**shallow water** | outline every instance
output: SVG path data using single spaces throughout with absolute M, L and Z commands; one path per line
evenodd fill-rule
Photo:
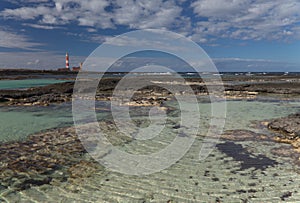
M 71 103 L 62 103 L 64 104 L 59 104 L 47 106 L 0 106 L 0 142 L 5 142 L 9 141 L 25 139 L 28 135 L 36 133 L 44 130 L 69 126 L 73 125 L 72 108 Z M 97 106 L 104 109 L 107 107 L 107 103 L 103 102 L 97 102 Z M 100 120 L 106 117 L 107 113 L 102 111 L 97 118 Z
M 73 125 L 72 110 L 71 103 L 60 104 L 47 106 L 10 107 L 0 106 L 0 141 L 16 140 L 24 138 L 28 135 L 44 130 L 54 128 Z M 300 102 L 294 101 L 286 101 L 274 100 L 266 102 L 267 101 L 252 101 L 243 100 L 239 101 L 226 101 L 227 109 L 226 122 L 224 130 L 243 129 L 247 129 L 250 127 L 251 121 L 259 120 L 263 120 L 285 116 L 300 111 Z M 200 103 L 199 106 L 201 117 L 202 125 L 207 127 L 211 112 L 211 103 Z M 109 107 L 109 102 L 97 102 L 96 106 L 101 110 L 97 110 L 98 119 L 111 119 L 107 111 Z M 149 117 L 141 116 L 141 112 L 137 112 L 135 116 L 134 112 L 133 113 L 133 118 L 143 120 Z M 170 101 L 167 106 L 176 106 L 176 102 Z M 202 128 L 203 132 L 202 134 L 206 132 L 208 128 Z M 224 106 L 221 103 L 220 106 Z M 137 111 L 140 108 L 136 108 Z M 135 111 L 134 107 L 132 110 Z
M 66 80 L 46 79 L 26 79 L 24 80 L 0 80 L 0 89 L 24 89 L 33 87 L 44 86 L 51 84 L 66 82 L 68 81 Z
M 43 130 L 49 129 L 57 127 L 63 127 L 67 125 L 73 125 L 72 117 L 70 105 L 65 105 L 51 105 L 47 107 L 30 106 L 26 107 L 0 107 L 0 134 L 1 132 L 0 141 L 2 142 L 22 139 L 31 134 L 39 132 Z
M 97 172 L 76 183 L 67 181 L 55 185 L 34 186 L 22 191 L 16 191 L 8 189 L 0 190 L 0 200 L 11 202 L 147 202 L 248 202 L 279 202 L 285 200 L 292 202 L 300 201 L 299 182 L 298 166 L 294 165 L 289 157 L 280 157 L 271 153 L 272 149 L 289 145 L 267 141 L 258 140 L 244 141 L 232 141 L 220 140 L 213 152 L 203 161 L 198 160 L 199 151 L 203 143 L 203 139 L 207 129 L 211 105 L 207 103 L 200 103 L 199 107 L 201 114 L 201 129 L 197 138 L 188 153 L 174 165 L 162 171 L 147 176 L 130 176 L 107 170 Z M 45 107 L 21 107 L 15 108 L 1 107 L 0 131 L 2 141 L 24 138 L 31 133 L 50 128 L 71 125 L 72 120 L 70 103 Z M 266 134 L 266 129 L 260 128 L 252 122 L 285 116 L 300 111 L 300 101 L 277 100 L 271 97 L 269 100 L 235 101 L 227 101 L 227 113 L 225 130 L 244 129 Z M 167 124 L 168 128 L 159 136 L 150 141 L 141 141 L 135 140 L 119 148 L 127 152 L 139 154 L 145 154 L 157 151 L 168 145 L 174 136 L 172 124 Z M 110 119 L 106 110 L 98 110 L 98 119 Z M 144 121 L 147 117 L 132 113 L 134 119 Z M 178 115 L 170 115 L 170 119 L 176 121 Z M 176 102 L 170 101 L 168 106 L 176 106 Z M 100 106 L 107 108 L 107 103 L 103 102 Z M 269 137 L 273 134 L 269 132 Z

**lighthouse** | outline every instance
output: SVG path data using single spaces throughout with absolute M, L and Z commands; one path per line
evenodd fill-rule
M 69 66 L 69 56 L 67 51 L 66 56 L 66 69 L 70 69 Z

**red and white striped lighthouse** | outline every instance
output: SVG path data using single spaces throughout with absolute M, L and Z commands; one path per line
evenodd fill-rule
M 66 56 L 66 69 L 69 69 L 69 56 L 67 51 Z

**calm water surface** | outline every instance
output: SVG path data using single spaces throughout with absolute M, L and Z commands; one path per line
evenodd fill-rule
M 43 86 L 45 86 L 51 84 L 66 82 L 67 80 L 48 79 L 26 79 L 24 80 L 0 80 L 0 89 L 24 89 L 32 87 Z

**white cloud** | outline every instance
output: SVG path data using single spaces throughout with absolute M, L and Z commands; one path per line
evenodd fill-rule
M 36 7 L 23 7 L 15 9 L 4 9 L 1 13 L 2 16 L 8 18 L 13 18 L 25 20 L 31 20 L 36 18 L 42 15 L 46 15 L 49 13 L 51 13 L 51 10 L 47 7 L 43 6 L 40 6 Z
M 41 3 L 36 5 L 27 6 L 14 9 L 5 9 L 1 12 L 1 16 L 5 18 L 10 18 L 22 20 L 30 20 L 34 19 L 39 21 L 39 23 L 44 24 L 58 25 L 67 24 L 72 22 L 76 22 L 80 25 L 87 26 L 95 26 L 103 28 L 112 28 L 111 18 L 109 13 L 104 10 L 109 5 L 109 1 L 103 0 L 88 0 L 84 1 L 76 0 L 53 0 L 54 4 L 45 3 Z
M 64 29 L 66 28 L 55 26 L 44 25 L 36 24 L 28 23 L 24 23 L 21 25 L 28 26 L 33 28 L 42 29 L 48 30 L 59 29 Z
M 181 14 L 182 8 L 175 4 L 175 1 L 152 0 L 154 1 L 145 0 L 135 1 L 131 0 L 127 1 L 121 0 L 117 0 L 115 5 L 116 9 L 114 9 L 114 16 L 113 20 L 120 25 L 127 25 L 131 28 L 137 28 L 141 29 L 150 28 L 171 28 L 179 19 Z
M 29 61 L 28 60 L 27 65 L 35 65 L 39 64 L 40 60 L 38 59 L 37 59 L 33 61 Z
M 130 0 L 125 1 L 121 0 L 112 1 L 106 0 L 88 0 L 84 1 L 76 0 L 53 0 L 54 4 L 44 3 L 12 9 L 4 9 L 0 15 L 6 18 L 10 18 L 22 20 L 30 20 L 34 19 L 38 20 L 40 24 L 47 24 L 56 25 L 74 22 L 81 26 L 90 26 L 104 29 L 109 28 L 113 28 L 117 25 L 124 25 L 133 28 L 170 28 L 174 25 L 176 26 L 180 22 L 182 8 L 173 1 L 153 0 L 154 1 L 142 0 L 138 1 Z M 106 10 L 107 6 L 111 6 L 111 11 Z
M 200 16 L 211 17 L 215 18 L 222 17 L 226 17 L 233 16 L 240 12 L 244 8 L 248 7 L 250 2 L 247 0 L 200 0 L 193 2 L 191 6 L 194 8 L 195 13 L 196 13 Z
M 194 35 L 201 35 L 248 40 L 260 40 L 264 39 L 273 40 L 280 40 L 290 38 L 299 38 L 299 35 L 298 35 L 292 31 L 297 27 L 299 27 L 300 17 L 299 13 L 300 9 L 300 2 L 296 0 L 288 0 L 284 1 L 278 0 L 264 0 L 266 1 L 256 0 L 251 1 L 243 0 L 198 0 L 191 4 L 195 14 L 201 17 L 208 18 L 208 21 L 198 21 L 194 30 Z
M 107 43 L 105 44 L 115 47 L 122 47 L 122 49 L 131 49 L 133 48 L 139 50 L 146 50 L 144 49 L 153 50 L 157 50 L 174 53 L 180 51 L 184 53 L 189 53 L 193 47 L 193 43 L 190 43 L 184 36 L 180 35 L 173 35 L 163 31 L 157 30 L 153 30 L 151 31 L 137 31 L 133 33 L 129 33 L 115 37 L 100 36 L 99 37 Z
M 91 33 L 96 32 L 97 32 L 97 29 L 93 28 L 87 28 L 87 31 Z
M 9 48 L 16 48 L 29 50 L 33 50 L 35 49 L 34 47 L 42 45 L 43 44 L 33 42 L 29 40 L 29 38 L 21 34 L 17 34 L 10 31 L 4 29 L 0 27 L 0 47 Z
M 94 28 L 106 29 L 110 28 L 114 29 L 121 25 L 131 29 L 156 28 L 161 28 L 171 30 L 185 35 L 198 42 L 205 43 L 212 43 L 214 38 L 226 38 L 246 40 L 260 40 L 264 39 L 273 40 L 284 40 L 288 39 L 299 38 L 300 4 L 299 0 L 251 0 L 197 0 L 193 1 L 179 0 L 115 0 L 54 0 L 50 1 L 38 0 L 30 0 L 31 4 L 25 4 L 25 0 L 13 1 L 20 2 L 20 8 L 10 9 L 5 9 L 0 12 L 0 16 L 7 18 L 11 18 L 25 21 L 30 20 L 36 20 L 36 27 L 41 29 L 54 28 L 58 25 L 71 24 L 90 27 L 89 32 L 95 32 Z M 193 13 L 186 14 L 187 9 L 192 9 Z M 187 4 L 190 4 L 190 8 L 184 8 Z

